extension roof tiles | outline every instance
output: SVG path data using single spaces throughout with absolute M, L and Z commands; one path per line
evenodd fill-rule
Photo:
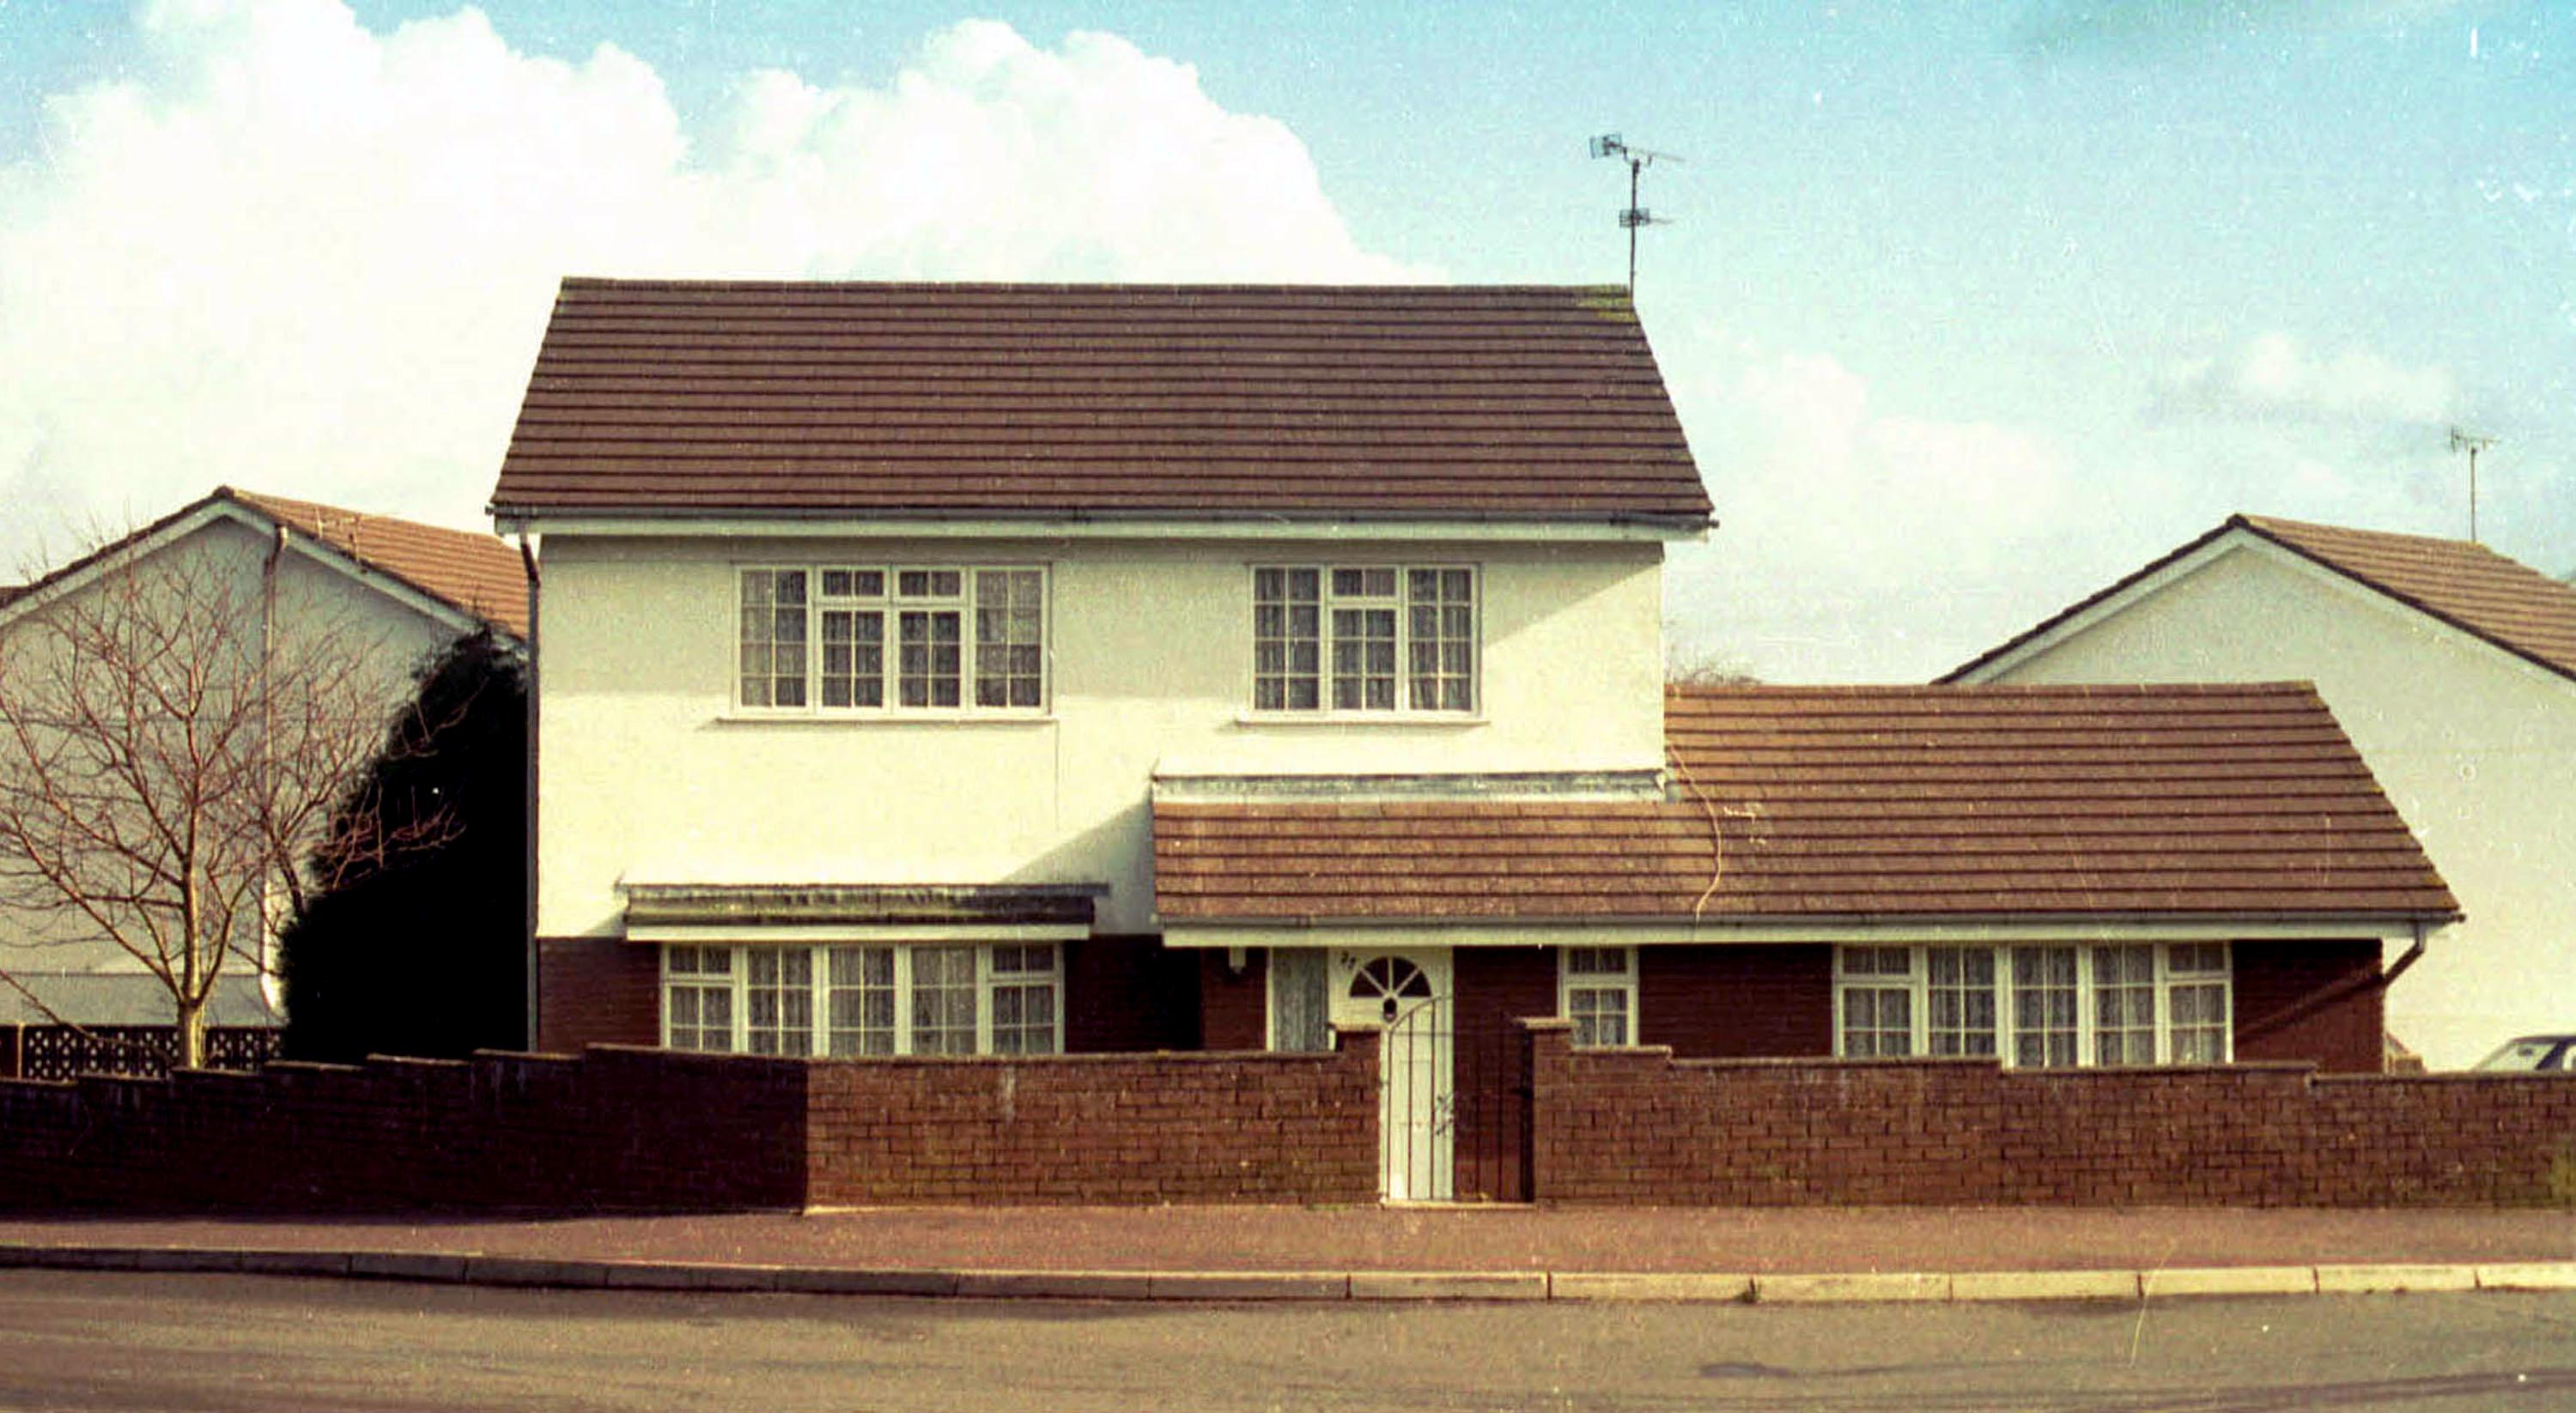
M 1710 921 L 2318 920 L 2439 923 L 2458 916 L 2456 902 L 2321 700 L 2306 684 L 2083 687 L 1735 687 L 1673 689 L 1665 701 L 1673 790 L 1664 802 L 1405 800 L 1334 804 L 1156 802 L 1154 823 L 1157 906 L 1166 921 L 1246 924 L 1333 920 Z
M 1942 680 L 1956 681 L 1997 662 L 2230 534 L 2249 534 L 2558 675 L 2576 681 L 2576 588 L 2474 542 L 2353 529 L 2241 514 L 1946 674 Z
M 1693 533 L 1709 525 L 1710 504 L 1628 293 L 1616 287 L 1133 286 L 625 281 L 575 278 L 563 282 L 492 501 L 495 515 L 1294 519 L 1621 523 Z

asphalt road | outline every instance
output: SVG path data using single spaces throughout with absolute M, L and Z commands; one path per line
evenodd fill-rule
M 1987 1410 L 2466 1410 L 2576 1407 L 2576 1295 L 2310 1297 L 2091 1305 L 1794 1307 L 1638 1305 L 1178 1306 L 560 1292 L 233 1277 L 0 1272 L 0 1407 L 11 1409 L 1021 1409 L 1446 1409 Z

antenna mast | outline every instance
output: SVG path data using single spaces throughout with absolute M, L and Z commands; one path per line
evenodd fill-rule
M 2465 451 L 2468 459 L 2469 486 L 2469 538 L 2472 543 L 2478 542 L 2477 501 L 2477 459 L 2480 452 L 2497 444 L 2498 439 L 2492 436 L 2472 433 L 2454 425 L 2449 431 L 2448 448 L 2453 453 Z
M 1618 214 L 1619 226 L 1628 232 L 1628 288 L 1633 299 L 1636 285 L 1637 231 L 1642 226 L 1671 223 L 1667 218 L 1657 218 L 1639 204 L 1639 184 L 1643 169 L 1659 161 L 1679 163 L 1685 160 L 1677 155 L 1629 146 L 1617 132 L 1593 138 L 1588 147 L 1593 158 L 1611 157 L 1625 161 L 1630 169 L 1631 180 L 1629 205 Z

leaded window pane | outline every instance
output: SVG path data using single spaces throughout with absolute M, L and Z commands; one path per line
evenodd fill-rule
M 983 707 L 1037 707 L 1042 697 L 1042 612 L 1041 577 L 1036 570 L 978 571 L 976 575 L 976 704 Z
M 739 577 L 741 608 L 738 624 L 738 682 L 741 704 L 756 707 L 802 707 L 806 702 L 808 575 L 802 570 L 746 569 Z
M 975 948 L 969 947 L 916 947 L 912 949 L 911 1033 L 912 1054 L 973 1054 L 976 1047 Z
M 902 706 L 917 708 L 954 708 L 962 704 L 961 614 L 953 610 L 905 610 L 899 614 L 899 639 L 898 700 Z
M 1327 952 L 1316 948 L 1280 948 L 1269 953 L 1271 983 L 1273 1048 L 1280 1051 L 1317 1052 L 1330 1050 L 1327 961 Z
M 1981 1057 L 1997 1055 L 1996 957 L 1992 949 L 1940 947 L 1927 950 L 1927 1050 L 1931 1055 Z
M 2077 949 L 2070 947 L 2017 947 L 2012 950 L 2014 1013 L 2014 1058 L 2017 1065 L 2037 1067 L 2074 1065 L 2078 1055 Z
M 880 1056 L 896 1054 L 897 1027 L 894 952 L 890 947 L 837 946 L 830 949 L 827 998 L 830 1054 Z
M 1413 708 L 1420 710 L 1470 710 L 1473 702 L 1471 576 L 1464 571 L 1417 569 L 1407 574 L 1409 645 L 1409 689 Z
M 2104 1065 L 2146 1065 L 2155 1063 L 2154 945 L 2095 947 L 2093 953 L 2094 1038 L 2096 1063 Z

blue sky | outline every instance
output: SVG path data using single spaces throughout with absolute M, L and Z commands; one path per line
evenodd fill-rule
M 1583 151 L 1604 130 L 1687 158 L 1649 171 L 1640 303 L 1725 524 L 1674 561 L 1668 616 L 1681 651 L 1783 679 L 1915 678 L 1940 670 L 2241 509 L 2395 530 L 2462 534 L 2465 478 L 2443 435 L 2457 421 L 2503 439 L 2481 464 L 2483 537 L 2553 574 L 2576 565 L 2576 20 L 2567 7 L 2468 0 L 2004 0 L 2000 3 L 1481 6 L 997 5 L 646 0 L 614 6 L 186 0 L 134 9 L 0 0 L 0 389 L 0 493 L 27 511 L 0 532 L 0 555 L 25 555 L 39 518 L 148 514 L 221 480 L 468 524 L 488 488 L 553 276 L 565 272 L 861 277 L 1616 281 L 1625 173 Z

